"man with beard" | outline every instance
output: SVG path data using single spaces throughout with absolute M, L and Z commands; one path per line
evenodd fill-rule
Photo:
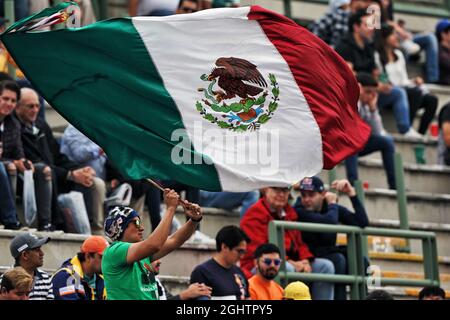
M 256 274 L 249 279 L 249 289 L 251 300 L 282 300 L 283 296 L 283 288 L 273 280 L 277 276 L 280 266 L 281 261 L 279 248 L 275 245 L 270 243 L 266 243 L 261 245 L 256 249 L 254 254 L 255 258 Z

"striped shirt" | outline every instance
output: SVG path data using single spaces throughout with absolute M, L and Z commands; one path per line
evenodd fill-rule
M 36 269 L 33 284 L 32 291 L 30 292 L 29 299 L 32 300 L 53 300 L 54 298 L 53 290 L 51 280 L 51 276 L 42 270 Z

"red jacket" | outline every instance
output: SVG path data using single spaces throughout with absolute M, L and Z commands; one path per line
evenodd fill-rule
M 249 208 L 241 220 L 240 225 L 241 229 L 247 234 L 251 241 L 247 246 L 247 252 L 240 262 L 241 269 L 243 270 L 248 279 L 253 275 L 251 271 L 254 267 L 254 253 L 257 247 L 260 245 L 268 242 L 268 223 L 274 219 L 281 220 L 270 212 L 268 203 L 266 202 L 265 197 Z M 297 230 L 285 230 L 285 239 L 286 259 L 297 261 L 314 257 L 306 244 L 302 239 L 301 232 Z M 286 221 L 297 221 L 297 213 L 289 204 L 284 208 L 286 215 L 283 220 Z

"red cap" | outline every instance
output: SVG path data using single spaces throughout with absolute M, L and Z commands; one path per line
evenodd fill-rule
M 97 253 L 101 255 L 103 255 L 103 251 L 109 246 L 109 244 L 106 239 L 100 236 L 89 236 L 83 243 L 81 247 L 81 252 L 84 253 Z

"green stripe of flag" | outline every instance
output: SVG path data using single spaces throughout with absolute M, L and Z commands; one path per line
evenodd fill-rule
M 178 141 L 171 141 L 172 130 L 184 128 L 177 106 L 164 86 L 161 78 L 131 20 L 127 18 L 122 18 L 104 21 L 78 29 L 65 29 L 49 32 L 18 33 L 2 34 L 2 40 L 19 66 L 33 85 L 62 116 L 104 149 L 109 157 L 122 173 L 132 179 L 150 178 L 172 179 L 205 189 L 219 191 L 221 188 L 217 172 L 213 165 L 199 164 L 186 164 L 176 165 L 171 160 L 171 151 Z

